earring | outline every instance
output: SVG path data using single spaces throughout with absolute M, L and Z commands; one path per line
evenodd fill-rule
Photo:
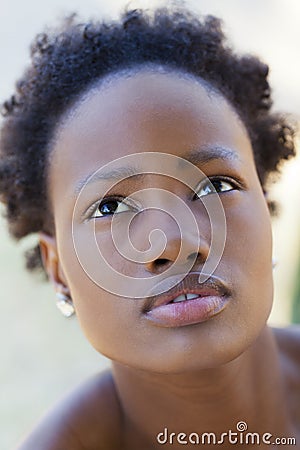
M 278 262 L 277 258 L 273 257 L 272 260 L 272 269 L 273 269 L 277 266 Z
M 57 301 L 56 299 L 56 305 L 57 307 L 64 316 L 68 318 L 75 314 L 75 309 L 73 305 L 73 303 L 70 297 L 60 292 L 56 292 Z

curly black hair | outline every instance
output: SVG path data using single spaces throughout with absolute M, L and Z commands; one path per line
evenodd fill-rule
M 16 92 L 2 107 L 3 121 L 0 142 L 0 198 L 4 202 L 11 235 L 18 239 L 35 232 L 44 231 L 53 233 L 47 199 L 47 157 L 51 140 L 61 117 L 87 88 L 106 75 L 145 64 L 158 64 L 188 73 L 205 80 L 229 100 L 242 119 L 248 131 L 252 144 L 258 174 L 264 190 L 270 174 L 279 172 L 281 162 L 295 155 L 294 141 L 295 133 L 294 127 L 285 116 L 273 113 L 271 109 L 272 103 L 268 80 L 268 66 L 255 57 L 235 54 L 224 37 L 221 21 L 213 16 L 198 17 L 184 8 L 160 8 L 154 11 L 125 10 L 118 21 L 80 23 L 76 15 L 67 18 L 59 28 L 37 36 L 31 48 L 31 65 L 16 84 Z M 34 268 L 41 266 L 40 254 L 36 251 L 27 256 L 27 267 Z

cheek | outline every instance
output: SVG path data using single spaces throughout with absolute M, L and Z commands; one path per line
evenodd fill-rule
M 101 288 L 101 271 L 99 267 L 99 251 L 95 240 L 92 233 L 88 232 L 79 233 L 75 231 L 74 233 L 57 233 L 57 238 L 60 263 L 67 282 L 79 321 L 87 335 L 89 330 L 93 334 L 96 328 L 105 332 L 111 325 L 106 319 L 112 315 L 115 307 L 117 314 L 115 314 L 117 320 L 119 311 L 112 299 L 110 294 Z
M 227 241 L 233 250 L 238 253 L 243 260 L 245 267 L 251 266 L 255 274 L 263 268 L 269 270 L 271 264 L 272 254 L 272 236 L 270 216 L 265 202 L 262 195 L 254 193 L 238 207 L 232 210 L 227 216 Z M 260 277 L 257 278 L 258 282 Z
M 91 344 L 97 351 L 111 359 L 119 360 L 122 356 L 127 360 L 132 360 L 131 352 L 136 346 L 136 342 L 132 342 L 132 330 L 135 329 L 138 319 L 138 305 L 134 305 L 130 300 L 113 295 L 103 289 L 89 277 L 87 273 L 79 262 L 75 253 L 66 246 L 62 249 L 63 254 L 68 256 L 62 259 L 63 269 L 67 279 L 73 301 L 75 306 L 77 319 L 84 334 Z
M 125 298 L 120 298 L 110 294 L 86 280 L 80 287 L 78 282 L 73 286 L 72 293 L 79 323 L 85 335 L 91 344 L 97 351 L 111 359 L 119 360 L 121 355 L 130 360 L 130 349 L 135 348 L 137 344 L 131 341 L 132 331 L 136 326 L 138 319 L 136 310 L 132 306 L 129 300 Z
M 101 265 L 98 265 L 97 252 L 95 241 L 92 247 L 89 246 L 91 232 L 80 235 L 80 242 L 85 243 L 89 254 L 89 268 L 78 258 L 78 244 L 74 247 L 72 237 L 58 239 L 58 243 L 61 265 L 67 281 L 76 310 L 76 315 L 84 334 L 94 348 L 103 355 L 113 360 L 129 362 L 143 360 L 144 347 L 138 344 L 139 340 L 138 336 L 145 336 L 145 331 L 140 319 L 140 309 L 139 300 L 132 300 L 115 295 L 102 288 L 101 275 L 97 276 L 97 272 L 101 271 Z M 97 240 L 105 246 L 105 251 L 109 251 L 112 245 L 112 238 L 102 233 L 97 236 Z M 121 257 L 114 255 L 113 260 L 122 272 L 119 261 Z M 90 271 L 86 269 L 90 269 L 94 272 L 92 278 Z M 63 232 L 62 237 L 67 235 Z
M 251 195 L 247 195 L 247 200 L 243 201 L 237 206 L 231 209 L 227 216 L 227 236 L 226 245 L 223 257 L 224 263 L 228 262 L 228 268 L 234 287 L 238 293 L 239 302 L 238 307 L 243 307 L 243 316 L 248 324 L 254 319 L 258 327 L 266 321 L 271 309 L 273 297 L 272 252 L 272 234 L 270 217 L 266 203 L 263 196 L 260 192 L 253 191 Z

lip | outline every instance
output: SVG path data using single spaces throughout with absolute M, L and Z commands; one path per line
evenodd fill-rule
M 231 297 L 231 292 L 227 285 L 219 278 L 215 276 L 210 276 L 206 281 L 199 283 L 200 273 L 194 272 L 187 275 L 176 284 L 174 277 L 166 279 L 160 286 L 160 291 L 165 291 L 161 294 L 149 296 L 145 302 L 144 311 L 145 317 L 159 326 L 166 327 L 177 327 L 195 324 L 205 322 L 218 314 L 225 308 Z M 179 302 L 172 303 L 174 299 L 180 295 L 189 294 L 199 295 L 196 298 Z M 174 286 L 167 291 L 168 284 Z M 167 288 L 163 289 L 164 285 Z

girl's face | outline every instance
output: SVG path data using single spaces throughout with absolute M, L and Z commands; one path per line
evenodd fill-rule
M 49 190 L 55 221 L 54 252 L 44 251 L 47 268 L 56 285 L 63 284 L 69 289 L 81 326 L 90 342 L 98 351 L 112 359 L 130 366 L 151 371 L 176 373 L 217 366 L 235 358 L 249 346 L 262 330 L 269 314 L 273 295 L 271 254 L 272 239 L 269 215 L 263 192 L 257 175 L 250 140 L 243 124 L 234 110 L 222 96 L 209 90 L 204 82 L 187 75 L 144 69 L 129 76 L 115 76 L 87 92 L 68 113 L 57 129 L 53 142 L 49 176 Z M 224 223 L 211 223 L 201 200 L 209 201 L 218 194 L 209 194 L 209 187 L 196 180 L 194 192 L 180 180 L 180 163 L 176 177 L 153 174 L 128 178 L 111 189 L 108 200 L 102 199 L 112 181 L 105 177 L 93 177 L 76 203 L 79 189 L 94 171 L 115 160 L 110 176 L 129 171 L 133 161 L 122 157 L 139 153 L 149 152 L 157 154 L 157 171 L 162 170 L 160 153 L 186 159 L 193 155 L 192 161 L 215 183 L 226 218 L 226 245 L 207 288 L 215 289 L 214 281 L 219 280 L 226 289 L 226 299 L 219 308 L 211 304 L 202 312 L 203 305 L 178 303 L 166 306 L 163 312 L 149 314 L 149 298 L 128 298 L 125 292 L 132 278 L 150 278 L 158 274 L 163 278 L 178 256 L 181 246 L 191 250 L 181 257 L 183 262 L 194 256 L 192 272 L 198 273 L 208 259 L 213 227 L 217 236 L 223 232 Z M 124 257 L 119 248 L 125 249 L 128 242 L 125 225 L 135 213 L 129 232 L 133 245 L 141 251 L 148 249 L 150 230 L 162 229 L 165 235 L 165 248 L 151 258 L 137 262 Z M 124 288 L 116 285 L 111 293 L 94 280 L 102 270 L 97 253 L 97 245 L 89 246 L 94 239 L 114 270 L 127 275 L 129 280 L 123 296 L 115 294 Z M 175 197 L 180 200 L 172 206 L 175 219 L 185 209 L 190 211 L 199 230 L 200 240 L 192 233 L 184 232 L 172 217 L 164 212 L 171 208 L 169 199 Z M 74 243 L 74 232 L 81 248 L 86 248 L 92 277 L 78 256 Z M 141 213 L 145 191 L 152 197 L 152 208 Z M 118 245 L 116 249 L 111 230 L 112 222 Z M 154 248 L 159 239 L 151 240 Z M 191 291 L 195 280 L 191 276 Z M 189 215 L 186 224 L 187 230 L 190 222 Z M 142 160 L 138 156 L 136 166 Z

